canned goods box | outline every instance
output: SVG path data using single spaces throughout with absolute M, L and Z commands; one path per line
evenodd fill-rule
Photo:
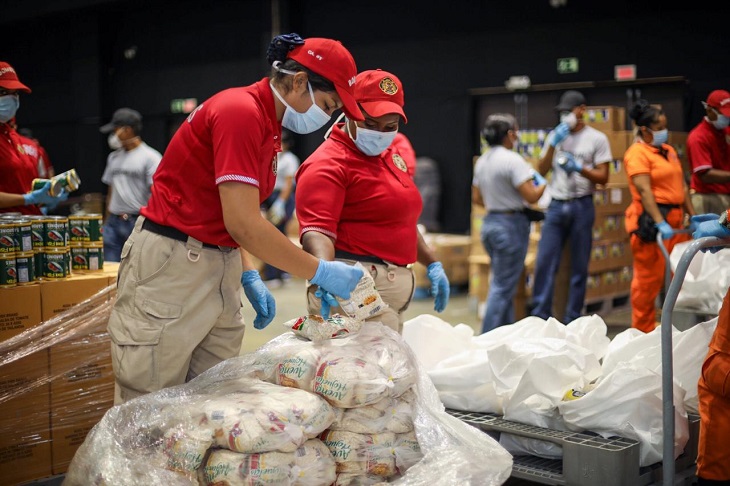
M 37 351 L 0 367 L 0 390 L 12 393 L 14 398 L 0 402 L 0 476 L 10 484 L 20 483 L 64 472 L 88 432 L 113 404 L 114 381 L 110 353 L 110 342 L 106 327 L 108 313 L 101 312 L 115 295 L 110 287 L 117 279 L 111 268 L 104 272 L 76 275 L 63 279 L 39 282 L 35 285 L 0 288 L 0 350 L 6 355 L 38 347 Z M 45 328 L 58 316 L 70 316 L 58 322 L 74 322 L 73 327 L 63 333 L 53 334 L 58 328 Z M 7 340 L 19 335 L 25 336 L 19 346 Z M 50 338 L 44 345 L 40 337 Z

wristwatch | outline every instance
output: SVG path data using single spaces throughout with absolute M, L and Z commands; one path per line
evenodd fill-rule
M 730 225 L 729 216 L 730 210 L 725 210 L 727 211 L 722 212 L 718 221 L 720 225 L 724 226 L 726 229 L 730 230 Z

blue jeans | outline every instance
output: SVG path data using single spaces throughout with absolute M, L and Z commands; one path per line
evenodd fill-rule
M 514 310 L 513 301 L 516 291 L 517 284 L 522 274 L 529 241 L 530 224 L 526 216 L 521 213 L 507 214 L 491 213 L 485 217 L 481 232 L 482 243 L 491 260 L 491 277 L 484 318 L 482 324 L 482 333 L 487 332 L 500 326 L 514 322 Z
M 533 296 L 530 314 L 546 319 L 552 315 L 552 310 L 555 278 L 560 265 L 561 253 L 567 240 L 570 245 L 571 268 L 568 298 L 563 320 L 566 324 L 581 316 L 585 297 L 587 277 L 592 245 L 592 230 L 595 217 L 595 210 L 592 195 L 582 198 L 565 201 L 551 201 L 542 224 L 540 241 L 538 245 L 537 258 L 534 276 Z
M 138 217 L 130 217 L 127 221 L 112 214 L 110 214 L 103 226 L 104 256 L 104 261 L 113 262 L 119 262 L 121 258 L 121 251 L 124 244 L 132 232 L 136 221 Z

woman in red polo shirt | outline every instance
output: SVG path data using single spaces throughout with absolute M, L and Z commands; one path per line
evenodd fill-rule
M 664 282 L 666 262 L 656 240 L 657 232 L 661 233 L 663 242 L 669 254 L 677 243 L 691 239 L 688 234 L 675 234 L 674 230 L 684 226 L 685 212 L 691 216 L 695 214 L 690 199 L 681 164 L 675 149 L 667 143 L 668 132 L 666 115 L 659 108 L 652 106 L 645 100 L 639 100 L 630 112 L 630 116 L 635 122 L 637 133 L 636 141 L 629 147 L 623 157 L 633 201 L 625 211 L 625 228 L 631 236 L 630 243 L 633 255 L 633 273 L 631 287 L 632 327 L 645 332 L 651 332 L 656 327 L 656 313 L 655 300 Z
M 339 41 L 321 38 L 300 39 L 296 34 L 276 36 L 267 54 L 274 73 L 251 85 L 223 90 L 200 104 L 175 133 L 154 175 L 151 195 L 121 253 L 117 297 L 109 322 L 116 387 L 116 404 L 151 391 L 186 382 L 216 364 L 239 354 L 245 327 L 241 311 L 241 284 L 257 315 L 253 325 L 260 330 L 272 321 L 275 313 L 275 302 L 248 258 L 247 252 L 293 275 L 308 279 L 334 294 L 347 299 L 362 275 L 362 271 L 346 264 L 321 260 L 297 247 L 260 214 L 260 205 L 272 192 L 275 181 L 282 126 L 298 133 L 309 133 L 325 125 L 334 111 L 341 108 L 350 116 L 361 118 L 352 93 L 357 69 L 351 55 Z
M 335 124 L 326 140 L 303 163 L 297 173 L 296 205 L 303 248 L 317 257 L 327 260 L 339 260 L 349 263 L 360 262 L 372 275 L 381 297 L 388 306 L 386 311 L 368 320 L 378 321 L 398 331 L 402 330 L 402 316 L 414 293 L 414 275 L 410 265 L 417 261 L 427 266 L 435 302 L 435 310 L 440 312 L 448 305 L 449 283 L 442 266 L 436 259 L 417 229 L 417 221 L 422 209 L 421 196 L 408 170 L 407 164 L 397 145 L 392 143 L 398 131 L 400 121 L 408 123 L 403 110 L 404 96 L 402 84 L 395 75 L 381 70 L 371 70 L 359 73 L 355 87 L 355 97 L 365 118 L 361 122 L 347 114 L 347 122 Z M 315 285 L 310 285 L 308 292 L 309 312 L 317 312 L 323 304 L 325 313 L 338 303 Z

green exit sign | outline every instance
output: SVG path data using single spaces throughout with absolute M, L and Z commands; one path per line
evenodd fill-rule
M 559 74 L 577 73 L 579 69 L 579 63 L 578 58 L 571 57 L 569 58 L 559 58 L 557 61 L 557 70 Z
M 197 104 L 197 98 L 186 98 L 184 99 L 175 99 L 171 100 L 170 107 L 171 113 L 179 113 L 186 114 L 192 112 L 196 108 Z

